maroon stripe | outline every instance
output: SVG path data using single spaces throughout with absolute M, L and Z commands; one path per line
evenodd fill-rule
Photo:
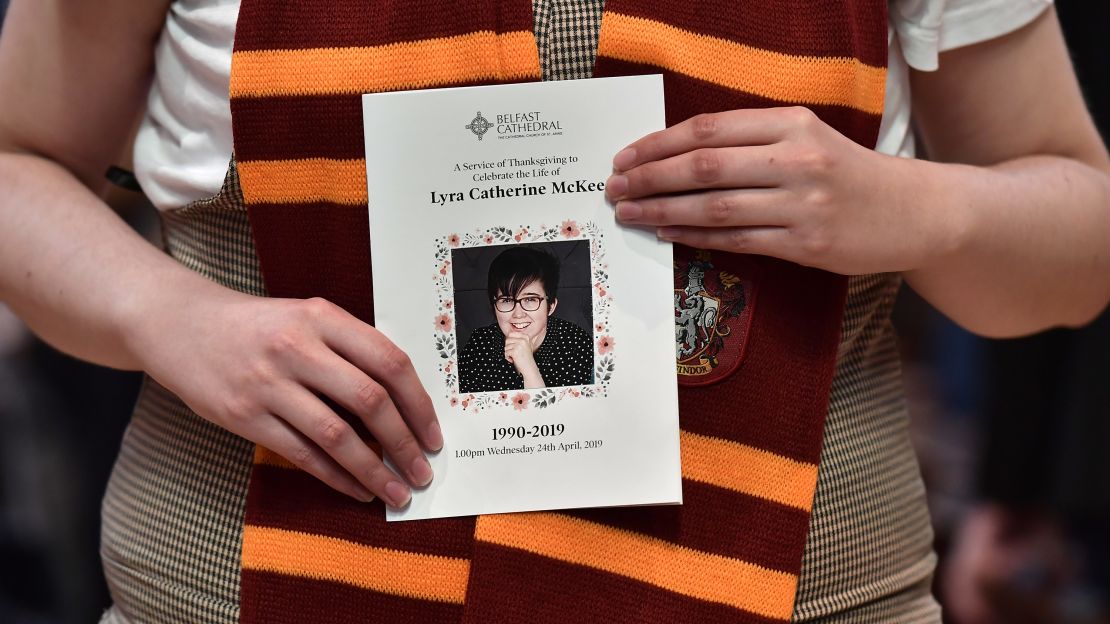
M 263 160 L 285 160 L 309 158 L 362 159 L 365 155 L 361 94 L 347 95 L 256 98 L 232 98 L 231 105 L 234 122 L 235 155 L 239 162 Z
M 848 0 L 844 2 L 813 2 L 809 0 L 780 0 L 772 2 L 737 2 L 733 0 L 700 0 L 696 2 L 673 2 L 669 0 L 608 0 L 605 5 L 606 11 L 663 22 L 687 30 L 745 44 L 763 49 L 795 55 L 853 57 L 873 66 L 887 66 L 887 0 Z
M 375 592 L 343 584 L 245 569 L 241 573 L 241 593 L 240 622 L 244 624 L 303 624 L 313 622 L 379 624 L 447 624 L 459 622 L 464 608 L 460 605 L 421 600 Z
M 242 0 L 234 46 L 235 51 L 373 46 L 457 35 L 484 30 L 499 32 L 532 31 L 533 21 L 530 0 L 484 0 L 451 2 L 443 0 L 301 0 L 279 3 L 256 0 Z
M 541 558 L 521 551 L 479 542 L 476 546 L 464 618 L 465 624 L 488 624 L 528 622 L 532 624 L 564 624 L 568 622 L 604 622 L 608 624 L 672 624 L 676 623 L 751 624 L 773 624 L 782 622 L 723 605 L 703 601 L 666 591 L 650 585 L 592 568 Z
M 362 159 L 365 155 L 361 94 L 348 95 L 288 96 L 259 98 L 245 97 L 231 99 L 234 128 L 235 152 L 238 161 L 245 162 L 260 160 L 284 160 L 306 158 Z M 494 84 L 490 81 L 467 81 L 434 86 L 448 86 L 455 87 Z M 508 81 L 500 84 L 507 84 L 526 81 Z
M 235 148 L 237 160 L 243 161 L 287 159 L 319 157 L 342 159 L 355 159 L 364 157 L 361 95 L 356 95 L 257 98 L 234 98 L 231 102 L 235 127 Z M 702 111 L 709 112 L 746 108 L 764 108 L 784 105 L 773 100 L 727 89 L 673 72 L 666 72 L 664 80 L 667 94 L 667 125 L 673 125 Z M 872 146 L 877 138 L 878 116 L 842 106 L 810 105 L 810 109 L 832 126 L 864 145 Z M 629 63 L 608 58 L 598 58 L 598 76 L 656 73 L 660 70 L 652 66 Z M 461 86 L 487 83 L 467 83 Z
M 253 233 L 267 291 L 271 296 L 298 298 L 322 297 L 342 307 L 365 322 L 373 323 L 373 306 L 367 205 L 348 206 L 323 202 L 306 204 L 260 204 L 248 206 Z
M 679 506 L 632 507 L 574 510 L 565 513 L 571 516 L 647 535 L 688 548 L 743 560 L 768 568 L 799 575 L 810 515 L 804 511 L 702 483 L 683 480 L 683 504 Z
M 718 112 L 747 108 L 764 108 L 793 105 L 787 103 L 723 87 L 668 70 L 664 70 L 652 65 L 622 61 L 608 57 L 598 56 L 594 76 L 606 76 L 663 74 L 666 105 L 666 122 L 669 127 L 700 113 Z M 849 138 L 866 147 L 873 148 L 877 140 L 881 116 L 867 113 L 847 106 L 827 105 L 805 105 L 823 120 Z
M 377 500 L 369 504 L 363 504 L 333 490 L 307 473 L 266 465 L 254 466 L 249 489 L 244 523 L 248 524 L 333 537 L 367 545 L 417 553 L 467 559 L 471 556 L 475 521 L 472 517 L 389 523 L 385 521 L 383 504 Z
M 306 158 L 360 159 L 364 157 L 361 95 L 317 96 L 258 98 L 235 98 L 230 101 L 234 117 L 236 158 L 241 162 Z M 731 110 L 737 108 L 764 108 L 782 105 L 772 100 L 729 90 L 671 72 L 665 75 L 669 126 L 696 114 L 707 101 L 713 104 L 712 111 Z M 818 116 L 835 128 L 844 129 L 857 142 L 869 141 L 872 145 L 877 137 L 877 116 L 840 106 L 809 106 Z M 658 72 L 654 67 L 623 62 L 606 58 L 597 61 L 606 75 Z M 682 95 L 696 86 L 697 99 Z

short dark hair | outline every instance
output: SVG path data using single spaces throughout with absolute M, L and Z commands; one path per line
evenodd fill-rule
M 544 250 L 523 246 L 514 246 L 501 253 L 494 259 L 489 268 L 487 284 L 488 297 L 491 305 L 499 295 L 516 298 L 526 285 L 537 280 L 541 281 L 549 300 L 556 300 L 560 273 L 560 264 L 556 257 Z

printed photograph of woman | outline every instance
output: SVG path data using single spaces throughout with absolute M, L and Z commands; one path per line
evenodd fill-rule
M 491 313 L 494 321 L 467 333 L 466 322 L 460 320 L 458 339 L 462 347 L 459 357 L 459 392 L 483 392 L 519 389 L 585 385 L 593 382 L 593 343 L 590 333 L 574 322 L 556 314 L 557 308 L 571 310 L 571 306 L 560 306 L 559 293 L 561 270 L 559 257 L 540 246 L 510 246 L 499 253 L 489 264 L 486 281 L 486 319 Z M 467 276 L 459 274 L 475 264 L 455 261 L 456 292 L 465 287 Z M 572 243 L 552 243 L 547 245 L 570 245 L 571 250 L 582 246 Z M 457 250 L 457 255 L 469 250 Z M 466 311 L 460 307 L 460 316 Z

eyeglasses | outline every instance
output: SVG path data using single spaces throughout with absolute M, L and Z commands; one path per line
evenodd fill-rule
M 527 296 L 522 298 L 500 297 L 496 298 L 494 304 L 496 310 L 503 313 L 508 313 L 513 311 L 518 303 L 523 310 L 531 312 L 537 311 L 540 307 L 541 303 L 547 299 L 546 297 L 532 296 Z

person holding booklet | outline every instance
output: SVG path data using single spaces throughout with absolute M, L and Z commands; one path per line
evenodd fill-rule
M 850 0 L 780 3 L 505 0 L 489 11 L 422 0 L 400 3 L 162 0 L 158 2 L 15 0 L 0 42 L 0 297 L 46 340 L 78 358 L 149 374 L 105 499 L 102 550 L 115 604 L 102 621 L 190 622 L 593 622 L 940 622 L 930 584 L 935 558 L 921 481 L 908 437 L 889 308 L 903 280 L 950 318 L 983 336 L 1013 336 L 1090 321 L 1110 299 L 1110 160 L 1085 111 L 1050 0 Z M 758 291 L 750 329 L 733 331 L 704 366 L 714 378 L 682 379 L 684 506 L 438 520 L 387 527 L 381 505 L 400 506 L 433 477 L 425 455 L 444 446 L 435 412 L 408 358 L 370 323 L 365 195 L 359 195 L 362 142 L 356 97 L 364 91 L 663 72 L 669 125 L 616 154 L 606 192 L 620 221 L 677 243 L 676 298 L 724 297 L 738 287 Z M 126 145 L 146 104 L 135 152 L 138 178 L 164 217 L 168 256 L 130 231 L 97 197 L 105 171 Z M 912 159 L 911 114 L 935 162 Z M 765 492 L 747 478 L 762 466 L 783 466 Z M 817 326 L 820 340 L 798 345 L 790 336 Z M 504 309 L 533 295 L 500 290 Z M 391 469 L 365 440 L 375 437 Z M 762 364 L 787 357 L 786 369 Z
M 497 322 L 472 332 L 459 357 L 460 392 L 465 393 L 582 385 L 592 383 L 593 347 L 590 335 L 572 322 L 553 316 L 558 304 L 559 262 L 552 254 L 526 247 L 513 247 L 499 254 L 489 266 L 487 292 Z

